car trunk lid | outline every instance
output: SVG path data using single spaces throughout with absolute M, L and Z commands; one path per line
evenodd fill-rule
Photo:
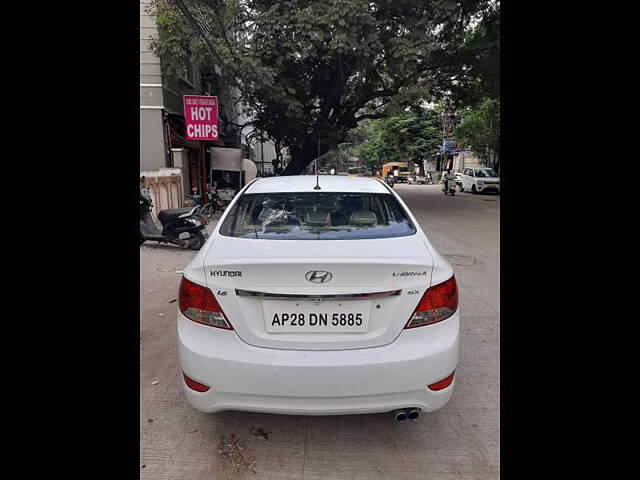
M 307 240 L 303 241 L 247 239 L 218 236 L 205 257 L 204 266 L 207 285 L 213 292 L 240 338 L 247 343 L 261 347 L 304 350 L 330 350 L 372 347 L 388 344 L 397 337 L 426 289 L 430 284 L 433 260 L 425 244 L 418 235 L 393 238 L 357 240 Z

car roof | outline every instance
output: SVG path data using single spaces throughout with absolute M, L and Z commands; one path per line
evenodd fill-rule
M 334 175 L 327 175 L 319 176 L 319 182 L 320 190 L 314 190 L 316 183 L 316 175 L 302 175 L 300 176 L 292 176 L 260 177 L 250 184 L 245 193 L 307 192 L 351 192 L 374 193 L 389 193 L 387 187 L 380 181 L 371 177 L 354 177 Z

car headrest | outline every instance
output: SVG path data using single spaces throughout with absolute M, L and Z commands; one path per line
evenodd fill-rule
M 377 225 L 377 217 L 375 213 L 371 211 L 365 210 L 359 210 L 361 211 L 356 211 L 351 214 L 350 219 L 350 223 L 356 225 Z
M 330 216 L 330 212 L 316 211 L 307 211 L 305 217 L 305 223 L 312 225 L 327 226 L 331 224 Z

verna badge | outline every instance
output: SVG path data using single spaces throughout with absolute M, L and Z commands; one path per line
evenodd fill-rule
M 326 283 L 332 279 L 332 275 L 330 272 L 319 270 L 311 271 L 306 273 L 305 278 L 309 281 L 313 283 Z

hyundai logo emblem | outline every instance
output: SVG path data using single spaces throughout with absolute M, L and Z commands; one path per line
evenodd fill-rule
M 305 278 L 309 281 L 313 283 L 326 283 L 332 279 L 332 275 L 330 272 L 319 270 L 311 271 L 306 273 Z

